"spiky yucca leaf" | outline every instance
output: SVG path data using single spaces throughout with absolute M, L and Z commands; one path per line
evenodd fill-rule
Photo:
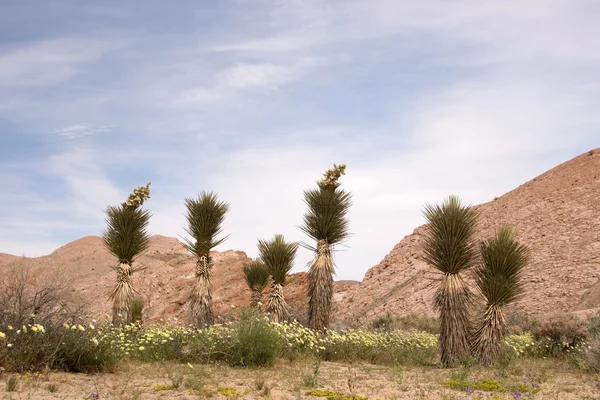
M 186 248 L 197 257 L 195 274 L 196 278 L 190 297 L 190 323 L 197 328 L 203 328 L 213 323 L 211 285 L 210 274 L 213 264 L 210 254 L 211 249 L 225 241 L 228 236 L 217 238 L 222 232 L 221 226 L 229 209 L 229 204 L 219 201 L 217 194 L 210 192 L 202 192 L 197 199 L 186 199 L 185 203 L 187 211 L 186 218 L 188 224 L 186 231 L 192 238 L 192 240 L 184 239 Z
M 315 241 L 324 240 L 330 245 L 335 245 L 341 243 L 349 237 L 349 223 L 346 216 L 351 205 L 351 194 L 342 189 L 332 187 L 328 188 L 309 189 L 304 191 L 304 200 L 308 207 L 308 211 L 304 215 L 304 224 L 300 229 Z
M 269 272 L 266 268 L 265 264 L 259 259 L 255 259 L 249 264 L 243 266 L 243 271 L 246 283 L 250 289 L 257 289 L 261 291 L 264 290 L 267 285 L 269 276 Z
M 518 299 L 524 292 L 522 277 L 522 273 L 529 260 L 529 251 L 527 247 L 521 244 L 515 239 L 514 232 L 510 227 L 501 226 L 494 237 L 485 241 L 481 245 L 481 262 L 475 271 L 475 276 L 477 287 L 486 300 L 486 309 L 477 329 L 474 333 L 471 349 L 476 359 L 484 365 L 488 365 L 496 359 L 503 339 L 506 333 L 506 327 L 504 307 Z
M 496 236 L 483 242 L 480 247 L 481 257 L 481 264 L 475 269 L 476 285 L 489 304 L 504 306 L 514 301 L 523 294 L 522 272 L 529 260 L 529 249 L 524 245 L 519 243 L 515 238 L 514 232 L 509 226 L 502 226 L 496 231 Z
M 113 255 L 118 259 L 119 263 L 124 263 L 131 264 L 140 253 L 147 249 L 149 241 L 149 236 L 147 232 L 147 228 L 151 215 L 149 211 L 138 208 L 133 208 L 122 205 L 107 207 L 106 216 L 107 230 L 101 235 L 105 246 L 109 251 Z
M 264 263 L 272 278 L 271 289 L 267 307 L 267 311 L 275 322 L 281 322 L 288 319 L 289 314 L 283 292 L 283 287 L 286 282 L 286 276 L 291 271 L 298 246 L 298 244 L 293 242 L 290 243 L 286 242 L 283 235 L 277 234 L 271 241 L 259 240 L 258 243 L 259 257 Z
M 285 285 L 287 276 L 293 267 L 293 263 L 296 255 L 298 244 L 293 242 L 286 242 L 284 236 L 280 234 L 276 234 L 272 240 L 268 241 L 262 240 L 258 240 L 258 244 L 259 256 L 265 265 L 274 282 L 279 285 Z
M 472 266 L 475 250 L 473 236 L 477 219 L 477 214 L 472 207 L 463 205 L 458 197 L 450 196 L 440 205 L 426 205 L 424 213 L 427 223 L 427 233 L 424 238 L 423 249 L 425 261 L 443 273 L 456 274 Z
M 189 198 L 184 201 L 187 209 L 186 219 L 188 226 L 185 231 L 192 237 L 192 240 L 184 239 L 186 247 L 190 252 L 198 257 L 208 254 L 211 249 L 224 242 L 229 236 L 218 239 L 216 237 L 222 233 L 222 224 L 229 209 L 229 204 L 218 200 L 218 194 L 211 192 L 202 192 L 197 199 L 193 199 Z
M 251 299 L 251 307 L 257 307 L 259 302 L 262 300 L 262 293 L 268 283 L 269 273 L 261 259 L 255 259 L 251 264 L 243 266 L 243 271 L 246 283 L 252 292 Z
M 460 275 L 461 272 L 471 267 L 475 256 L 473 236 L 477 219 L 477 214 L 471 207 L 462 205 L 461 201 L 455 196 L 451 196 L 440 205 L 426 205 L 424 214 L 428 224 L 422 244 L 425 261 L 444 275 L 434 297 L 434 307 L 440 315 L 440 345 L 441 361 L 444 366 L 450 366 L 469 355 L 469 312 L 473 301 L 472 294 Z

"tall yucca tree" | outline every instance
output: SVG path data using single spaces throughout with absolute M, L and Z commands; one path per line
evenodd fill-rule
M 269 276 L 269 272 L 261 259 L 257 258 L 247 265 L 243 266 L 243 271 L 246 282 L 251 291 L 251 307 L 258 308 L 260 303 L 262 302 L 262 294 L 268 283 Z
M 212 249 L 225 241 L 228 237 L 216 238 L 223 232 L 221 227 L 229 208 L 229 203 L 219 201 L 217 194 L 210 192 L 203 192 L 195 199 L 186 199 L 185 203 L 187 210 L 186 218 L 188 226 L 185 231 L 191 236 L 192 240 L 184 239 L 186 248 L 197 258 L 195 273 L 195 282 L 190 297 L 190 323 L 197 328 L 204 328 L 213 323 L 212 303 L 211 272 L 213 262 L 210 253 Z
M 118 259 L 118 265 L 112 267 L 117 273 L 117 283 L 110 295 L 113 305 L 112 323 L 119 325 L 131 323 L 131 315 L 130 308 L 136 292 L 133 287 L 131 276 L 137 269 L 131 266 L 138 255 L 148 247 L 149 239 L 147 228 L 151 215 L 149 211 L 140 209 L 145 200 L 150 198 L 150 183 L 143 187 L 137 187 L 124 203 L 117 206 L 108 206 L 106 210 L 106 217 L 107 229 L 102 235 L 103 242 L 108 251 Z
M 424 213 L 427 223 L 427 228 L 422 244 L 425 261 L 443 274 L 441 280 L 440 285 L 434 296 L 434 307 L 439 314 L 441 331 L 439 339 L 440 343 L 441 361 L 444 366 L 450 366 L 456 362 L 469 356 L 469 314 L 473 301 L 473 295 L 461 276 L 462 272 L 472 267 L 475 255 L 475 247 L 473 237 L 477 219 L 477 213 L 472 207 L 463 205 L 458 197 L 450 196 L 440 205 L 426 205 Z
M 506 332 L 505 307 L 516 300 L 523 294 L 524 290 L 522 279 L 522 273 L 529 260 L 529 251 L 527 247 L 517 241 L 513 230 L 507 226 L 501 226 L 494 237 L 483 242 L 480 247 L 481 257 L 480 263 L 475 270 L 476 285 L 487 302 L 483 316 L 476 329 L 472 343 L 472 350 L 476 360 L 485 365 L 492 363 L 496 358 Z
M 334 164 L 333 168 L 326 171 L 323 178 L 317 182 L 318 188 L 304 191 L 304 200 L 309 209 L 304 215 L 304 223 L 301 229 L 312 239 L 316 241 L 316 247 L 305 246 L 315 252 L 308 276 L 308 289 L 309 307 L 308 311 L 309 327 L 316 330 L 322 330 L 328 327 L 330 320 L 333 301 L 333 286 L 334 264 L 332 255 L 333 247 L 347 239 L 349 235 L 347 213 L 351 205 L 351 194 L 340 188 L 339 178 L 344 175 L 346 166 Z
M 286 283 L 286 278 L 293 266 L 298 244 L 293 242 L 286 242 L 283 235 L 277 234 L 271 241 L 259 240 L 258 245 L 259 256 L 272 278 L 271 289 L 269 296 L 267 307 L 267 311 L 275 322 L 281 322 L 286 321 L 289 317 L 289 312 L 284 297 L 283 288 Z

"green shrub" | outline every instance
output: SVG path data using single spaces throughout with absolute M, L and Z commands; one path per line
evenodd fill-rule
M 143 318 L 143 311 L 145 303 L 143 299 L 139 297 L 133 300 L 130 306 L 130 310 L 131 318 L 132 323 L 141 322 Z
M 68 329 L 64 329 L 64 333 L 54 355 L 50 365 L 53 369 L 57 369 L 69 372 L 97 372 L 109 370 L 113 370 L 120 360 L 120 356 L 111 345 L 108 341 L 96 339 L 94 334 L 90 332 L 83 333 L 77 330 Z
M 240 318 L 234 330 L 234 346 L 229 361 L 233 365 L 250 366 L 254 367 L 270 365 L 281 353 L 282 345 L 278 332 L 274 328 L 259 311 L 248 309 L 240 312 Z

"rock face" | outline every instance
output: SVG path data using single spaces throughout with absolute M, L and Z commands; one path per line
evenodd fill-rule
M 532 259 L 524 274 L 527 294 L 511 308 L 529 314 L 557 311 L 569 312 L 600 307 L 600 149 L 596 149 L 575 158 L 552 169 L 529 182 L 493 201 L 477 206 L 480 216 L 477 232 L 477 240 L 492 236 L 499 225 L 508 224 L 516 228 L 518 239 L 530 247 L 532 254 Z M 424 230 L 422 226 L 400 241 L 380 263 L 369 270 L 360 285 L 353 286 L 338 304 L 340 318 L 347 324 L 361 324 L 387 312 L 393 315 L 422 314 L 433 314 L 432 299 L 440 278 L 433 268 L 422 262 L 420 246 Z
M 72 242 L 58 249 L 50 255 L 37 258 L 24 258 L 0 253 L 0 270 L 4 272 L 12 269 L 26 267 L 30 272 L 30 276 L 37 281 L 55 278 L 68 285 L 72 301 L 81 305 L 86 317 L 95 318 L 100 315 L 111 314 L 111 303 L 107 298 L 114 285 L 117 276 L 110 266 L 115 264 L 115 259 L 104 247 L 100 237 L 90 236 Z M 134 267 L 145 268 L 133 275 L 134 287 L 145 301 L 144 315 L 147 320 L 154 321 L 162 319 L 186 323 L 189 306 L 187 302 L 194 278 L 195 259 L 177 239 L 156 235 L 151 238 L 149 249 L 134 262 Z M 235 308 L 249 306 L 250 294 L 243 277 L 242 266 L 252 260 L 243 252 L 230 250 L 223 252 L 211 252 L 214 263 L 212 280 L 213 288 L 213 303 L 214 311 L 217 316 L 224 316 L 232 311 L 232 304 Z M 284 289 L 285 296 L 293 316 L 302 319 L 305 314 L 307 277 L 306 273 L 291 274 Z M 343 283 L 336 286 L 336 291 L 342 292 L 352 284 Z M 268 289 L 263 298 L 266 304 L 268 293 Z

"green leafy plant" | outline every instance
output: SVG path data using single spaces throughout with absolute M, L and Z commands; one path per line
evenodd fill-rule
M 318 377 L 320 372 L 320 368 L 319 364 L 314 364 L 313 369 L 310 373 L 303 375 L 302 379 L 302 383 L 304 387 L 316 387 L 318 384 Z
M 6 382 L 6 391 L 9 392 L 16 392 L 18 388 L 18 378 L 14 375 L 13 375 L 9 377 Z
M 281 352 L 282 345 L 279 335 L 272 325 L 257 311 L 253 309 L 243 310 L 240 314 L 240 318 L 235 329 L 233 338 L 235 343 L 230 360 L 231 365 L 239 365 L 253 367 L 257 367 L 270 365 Z
M 131 322 L 135 323 L 140 322 L 142 321 L 143 317 L 143 311 L 145 303 L 143 299 L 141 297 L 137 297 L 132 301 L 130 309 L 131 317 Z

